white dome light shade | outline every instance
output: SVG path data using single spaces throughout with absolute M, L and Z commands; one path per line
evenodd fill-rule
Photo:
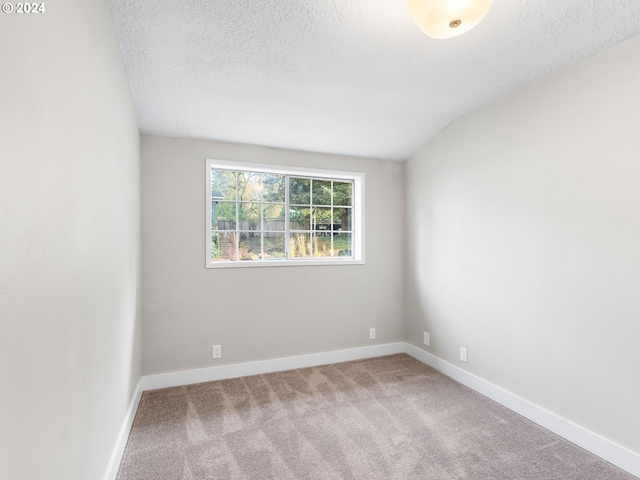
M 481 22 L 489 10 L 493 0 L 408 0 L 409 10 L 419 28 L 428 36 L 439 39 L 449 38 L 460 35 L 470 30 Z

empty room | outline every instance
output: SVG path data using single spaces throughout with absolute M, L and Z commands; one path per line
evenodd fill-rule
M 635 0 L 283 0 L 277 1 L 58 0 L 33 3 L 3 2 L 0 23 L 0 476 L 6 480 L 421 479 L 631 480 L 640 478 L 640 4 Z

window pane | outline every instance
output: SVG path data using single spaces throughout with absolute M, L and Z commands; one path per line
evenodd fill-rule
M 333 212 L 333 229 L 341 231 L 352 231 L 352 208 L 334 208 Z
M 264 230 L 269 231 L 285 231 L 285 217 L 284 213 L 285 211 L 284 204 L 263 204 Z
M 333 235 L 334 251 L 337 256 L 342 256 L 353 257 L 352 234 L 344 233 L 338 233 Z
M 331 232 L 327 233 L 322 233 L 314 234 L 312 239 L 313 253 L 313 257 L 328 257 L 333 256 L 332 252 L 331 243 Z
M 285 233 L 277 233 L 265 232 L 263 242 L 264 240 L 264 258 L 270 260 L 285 259 Z
M 211 175 L 212 187 L 211 192 L 212 200 L 236 200 L 236 172 L 221 170 L 213 170 L 212 168 Z
M 212 202 L 212 228 L 215 230 L 235 230 L 236 226 L 236 206 L 235 202 Z
M 259 203 L 239 203 L 239 218 L 240 222 L 239 229 L 242 230 L 260 230 L 260 221 L 261 209 Z
M 290 179 L 289 196 L 291 205 L 310 205 L 310 179 L 296 178 L 292 177 Z
M 313 205 L 331 205 L 331 181 L 314 180 L 312 186 L 313 193 L 312 197 L 312 201 Z
M 240 232 L 239 243 L 239 260 L 259 260 L 261 255 L 261 232 Z
M 322 230 L 331 231 L 331 208 L 313 208 L 313 230 Z
M 333 205 L 344 206 L 352 206 L 352 183 L 338 182 L 333 181 Z
M 284 203 L 285 199 L 285 176 L 272 174 L 264 174 L 264 179 L 263 202 L 271 202 Z
M 310 233 L 295 233 L 290 235 L 290 257 L 295 258 L 306 257 L 310 257 Z
M 310 208 L 306 207 L 290 207 L 290 230 L 310 230 Z
M 214 231 L 211 236 L 211 259 L 214 261 L 227 261 L 236 259 L 235 233 Z
M 263 178 L 261 173 L 249 172 L 238 172 L 238 199 L 242 201 L 260 201 L 262 196 L 262 192 L 264 188 Z

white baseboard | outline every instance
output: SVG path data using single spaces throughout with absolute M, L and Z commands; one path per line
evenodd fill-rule
M 635 476 L 640 477 L 640 455 L 599 435 L 501 388 L 431 354 L 413 345 L 405 344 L 405 352 L 420 361 L 434 368 L 451 378 L 506 407 L 541 426 Z
M 403 342 L 393 343 L 357 348 L 214 367 L 145 376 L 141 378 L 123 424 L 104 480 L 115 480 L 119 466 L 138 405 L 143 391 L 275 372 L 382 356 L 400 353 L 405 353 L 439 371 L 462 384 L 474 390 L 618 467 L 640 478 L 640 454 L 632 451 L 526 400 L 433 355 L 413 345 Z
M 143 390 L 141 387 L 141 381 L 139 381 L 119 432 L 106 472 L 104 476 L 104 480 L 115 480 L 129 436 L 130 432 L 140 401 Z
M 406 344 L 402 342 L 393 343 L 304 355 L 258 361 L 168 373 L 144 376 L 141 380 L 142 390 L 149 390 L 241 377 L 315 366 L 388 355 L 400 353 L 404 353 Z

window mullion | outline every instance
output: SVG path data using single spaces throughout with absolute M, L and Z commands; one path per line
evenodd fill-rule
M 239 176 L 241 172 L 237 171 L 235 177 L 236 177 L 235 196 L 235 200 L 236 210 L 235 214 L 236 218 L 235 227 L 235 260 L 239 262 L 239 246 L 240 232 L 239 228 L 240 224 L 239 219 L 239 212 L 240 208 L 238 191 L 239 185 Z
M 290 255 L 290 209 L 289 188 L 290 176 L 285 174 L 285 238 L 285 259 L 289 261 Z
M 330 221 L 330 250 L 331 252 L 330 256 L 334 257 L 334 226 L 335 222 L 334 215 L 334 181 L 331 181 L 331 198 Z
M 309 258 L 313 258 L 313 242 L 315 229 L 314 212 L 313 192 L 314 184 L 314 179 L 310 177 L 310 186 L 309 191 L 310 199 L 309 197 L 310 211 L 310 221 L 309 242 L 308 246 L 309 248 Z

